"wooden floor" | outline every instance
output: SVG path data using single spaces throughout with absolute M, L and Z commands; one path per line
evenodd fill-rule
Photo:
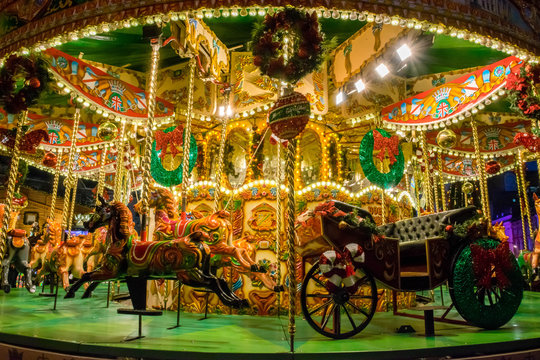
M 510 323 L 498 330 L 488 331 L 469 326 L 435 323 L 436 337 L 425 338 L 423 321 L 406 317 L 394 316 L 390 313 L 377 313 L 367 328 L 355 337 L 344 340 L 332 340 L 319 335 L 300 317 L 296 318 L 297 330 L 294 355 L 290 353 L 287 332 L 287 317 L 262 317 L 231 315 L 210 315 L 205 321 L 200 314 L 181 314 L 181 327 L 170 330 L 166 329 L 176 323 L 176 312 L 166 312 L 160 317 L 148 317 L 143 319 L 143 339 L 127 342 L 123 341 L 125 337 L 137 335 L 138 317 L 117 314 L 116 309 L 122 305 L 114 303 L 107 309 L 103 289 L 90 299 L 59 299 L 56 311 L 51 310 L 54 299 L 31 295 L 22 289 L 15 289 L 9 294 L 0 293 L 0 342 L 20 346 L 80 355 L 109 358 L 128 357 L 151 359 L 273 359 L 392 359 L 430 357 L 442 358 L 446 356 L 461 357 L 472 355 L 500 353 L 540 348 L 540 293 L 526 292 L 520 309 Z M 399 327 L 407 324 L 416 329 L 415 333 L 399 334 L 394 331 Z M 458 319 L 457 312 L 451 316 Z

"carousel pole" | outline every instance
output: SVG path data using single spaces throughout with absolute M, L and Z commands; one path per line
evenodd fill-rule
M 49 219 L 54 220 L 55 210 L 57 198 L 57 194 L 59 185 L 60 173 L 60 167 L 61 161 L 57 159 L 57 163 L 55 167 L 55 173 L 53 183 L 53 187 L 50 205 L 50 208 L 48 217 Z
M 192 56 L 189 61 L 189 68 L 190 72 L 189 79 L 189 87 L 188 92 L 187 107 L 186 124 L 184 130 L 183 155 L 182 166 L 182 213 L 186 213 L 187 199 L 187 194 L 189 170 L 189 165 L 191 133 L 191 125 L 193 113 L 193 107 L 194 87 L 196 64 L 196 60 L 194 56 Z M 220 184 L 217 184 L 215 190 L 219 191 Z
M 222 121 L 222 125 L 220 141 L 220 145 L 218 155 L 218 162 L 215 175 L 215 183 L 216 183 L 214 195 L 214 210 L 215 212 L 219 211 L 220 206 L 219 205 L 221 197 L 221 180 L 224 163 L 224 158 L 225 144 L 227 131 L 227 127 L 229 119 L 229 116 L 226 114 L 224 119 Z
M 385 199 L 385 192 L 384 188 L 381 188 L 381 225 L 385 224 L 386 222 L 386 216 Z
M 78 177 L 76 174 L 73 181 L 74 183 L 72 191 L 70 208 L 69 212 L 69 216 L 67 226 L 68 234 L 68 238 L 71 238 L 72 222 L 73 222 L 74 214 L 74 210 L 75 206 L 76 198 L 78 183 Z
M 8 185 L 6 195 L 6 201 L 0 234 L 0 261 L 4 257 L 6 250 L 6 242 L 7 234 L 11 212 L 13 205 L 13 198 L 15 191 L 15 187 L 17 180 L 18 169 L 20 158 L 20 146 L 22 137 L 24 132 L 23 127 L 25 124 L 27 117 L 27 111 L 23 111 L 18 117 L 15 141 L 13 149 L 10 170 L 8 178 Z
M 480 190 L 482 206 L 482 210 L 485 217 L 491 222 L 491 217 L 489 204 L 489 200 L 487 186 L 487 175 L 486 175 L 484 162 L 480 152 L 480 148 L 478 132 L 476 122 L 473 117 L 471 120 L 471 127 L 473 135 L 474 146 L 475 150 L 475 156 L 477 164 L 477 171 L 480 184 Z
M 525 220 L 527 220 L 527 224 L 529 228 L 529 231 L 532 231 L 531 217 L 530 212 L 530 208 L 528 199 L 527 190 L 525 179 L 525 174 L 523 168 L 524 165 L 523 150 L 520 149 L 518 152 L 517 162 L 518 184 L 518 190 L 522 212 L 522 223 L 524 246 L 524 250 L 528 250 L 528 246 L 527 235 L 525 227 Z
M 151 159 L 153 136 L 153 128 L 155 124 L 156 88 L 159 56 L 159 52 L 161 45 L 161 38 L 151 40 L 152 53 L 151 54 L 151 66 L 148 84 L 149 84 L 148 104 L 147 108 L 148 110 L 145 127 L 144 152 L 141 160 L 142 180 L 142 191 L 141 196 L 142 200 L 141 207 L 141 211 L 142 215 L 141 220 L 141 241 L 146 241 L 147 237 L 147 218 L 149 211 L 149 196 L 151 177 L 150 169 L 151 167 Z
M 121 202 L 122 200 L 123 179 L 124 175 L 124 150 L 125 146 L 124 142 L 124 138 L 126 127 L 125 120 L 121 120 L 121 127 L 116 143 L 117 156 L 116 161 L 116 170 L 114 187 L 114 191 L 113 200 L 116 202 Z
M 295 243 L 295 190 L 294 167 L 296 154 L 296 140 L 292 139 L 288 143 L 287 159 L 285 172 L 287 177 L 288 190 L 287 211 L 287 235 L 288 257 L 287 261 L 289 277 L 289 313 L 288 311 L 289 321 L 288 330 L 290 337 L 290 351 L 294 353 L 294 338 L 296 330 L 295 322 L 296 306 L 296 290 L 297 286 L 296 281 L 296 266 L 295 262 L 296 254 L 294 245 Z
M 282 220 L 282 213 L 281 190 L 282 167 L 281 158 L 281 147 L 282 145 L 279 141 L 276 146 L 277 146 L 277 170 L 276 189 L 277 187 L 276 196 L 276 243 L 275 250 L 277 262 L 277 285 L 279 286 L 281 283 L 281 264 L 280 260 L 281 254 L 281 242 Z M 281 293 L 279 290 L 276 295 L 277 295 L 277 312 L 278 318 L 280 314 L 281 302 Z
M 98 176 L 98 181 L 96 193 L 96 204 L 100 204 L 99 196 L 103 194 L 104 187 L 105 181 L 105 164 L 107 156 L 107 148 L 104 147 L 101 152 L 100 165 Z
M 442 157 L 440 153 L 438 153 L 437 156 L 438 165 L 439 177 L 439 182 L 441 194 L 441 202 L 442 208 L 441 206 L 442 211 L 447 211 L 446 197 L 445 190 L 445 186 L 443 172 L 443 166 Z
M 434 211 L 438 212 L 440 211 L 439 194 L 439 188 L 438 183 L 440 180 L 440 178 L 438 172 L 437 173 L 433 178 L 433 187 L 432 185 L 434 196 Z
M 62 221 L 61 223 L 62 229 L 66 229 L 68 225 L 67 223 L 68 219 L 69 208 L 70 198 L 70 194 L 74 184 L 73 171 L 73 164 L 74 154 L 76 150 L 76 138 L 77 130 L 79 125 L 80 117 L 80 108 L 76 108 L 74 116 L 72 133 L 71 138 L 71 143 L 69 152 L 68 156 L 67 167 L 67 173 L 66 177 L 64 181 L 65 187 L 64 203 L 63 204 Z
M 434 210 L 433 207 L 432 193 L 431 184 L 431 180 L 429 172 L 429 161 L 428 154 L 426 133 L 422 130 L 420 133 L 420 145 L 422 149 L 422 156 L 425 169 L 423 174 L 424 178 L 423 180 L 424 186 L 424 191 L 423 191 L 425 198 L 426 203 L 425 210 L 429 212 Z

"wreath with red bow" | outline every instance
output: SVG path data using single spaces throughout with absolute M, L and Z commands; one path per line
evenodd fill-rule
M 262 74 L 294 84 L 308 74 L 315 70 L 323 63 L 331 44 L 324 41 L 324 36 L 321 30 L 315 11 L 310 14 L 292 7 L 287 7 L 283 10 L 272 15 L 267 15 L 264 21 L 255 28 L 253 32 L 251 46 L 255 65 L 260 67 Z
M 367 179 L 372 183 L 384 189 L 395 187 L 400 182 L 404 172 L 404 156 L 400 145 L 398 136 L 394 135 L 390 135 L 386 130 L 377 128 L 368 132 L 363 138 L 360 147 L 359 155 L 362 168 Z M 384 161 L 388 156 L 390 172 L 382 173 L 377 167 L 374 160 Z
M 7 60 L 4 66 L 0 71 L 0 104 L 8 113 L 17 114 L 28 109 L 28 107 L 36 103 L 43 90 L 44 90 L 50 79 L 46 62 L 42 59 L 38 58 L 34 59 L 12 55 Z

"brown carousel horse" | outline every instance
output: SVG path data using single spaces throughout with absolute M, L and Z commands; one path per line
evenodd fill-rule
M 151 241 L 143 242 L 133 241 L 132 230 L 132 215 L 128 208 L 121 202 L 108 203 L 100 196 L 101 205 L 96 206 L 95 211 L 85 226 L 91 233 L 101 226 L 108 225 L 107 241 L 107 249 L 100 264 L 96 270 L 86 273 L 69 288 L 66 298 L 72 298 L 80 287 L 87 282 L 95 283 L 102 281 L 125 279 L 127 283 L 134 309 L 146 309 L 146 285 L 148 279 L 155 278 L 175 279 L 189 286 L 206 288 L 215 292 L 225 305 L 237 308 L 247 306 L 247 301 L 239 298 L 229 289 L 226 282 L 212 275 L 209 267 L 210 252 L 208 247 L 202 240 L 209 235 L 199 231 L 186 236 L 168 241 Z
M 57 248 L 61 241 L 61 228 L 60 223 L 48 218 L 44 224 L 43 229 L 43 234 L 36 242 L 31 251 L 30 267 L 34 270 L 42 268 L 48 261 L 53 250 Z
M 200 231 L 208 233 L 210 238 L 205 241 L 213 255 L 220 255 L 231 259 L 236 268 L 243 273 L 254 272 L 256 277 L 270 290 L 279 291 L 280 289 L 272 278 L 265 273 L 265 269 L 257 265 L 253 259 L 254 250 L 245 239 L 232 240 L 232 225 L 229 220 L 230 214 L 226 211 L 222 210 L 208 216 L 188 220 L 186 216 L 180 216 L 177 210 L 178 205 L 172 193 L 168 189 L 153 187 L 150 189 L 149 208 L 155 208 L 155 221 L 154 240 L 168 240 L 188 235 L 193 232 Z M 140 213 L 141 201 L 135 205 L 135 210 Z

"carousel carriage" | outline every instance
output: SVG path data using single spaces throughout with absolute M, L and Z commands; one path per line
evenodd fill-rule
M 375 313 L 378 299 L 377 282 L 384 287 L 399 291 L 416 291 L 433 289 L 448 281 L 451 299 L 457 311 L 469 324 L 488 329 L 494 329 L 503 325 L 511 319 L 520 305 L 523 293 L 523 280 L 515 258 L 509 250 L 506 242 L 501 242 L 490 233 L 488 224 L 484 221 L 476 221 L 477 213 L 475 207 L 470 207 L 432 214 L 375 227 L 371 214 L 363 209 L 344 203 L 336 201 L 323 204 L 325 210 L 298 217 L 301 223 L 297 233 L 300 239 L 304 236 L 314 236 L 325 240 L 328 246 L 322 247 L 320 255 L 303 280 L 301 291 L 301 302 L 303 314 L 308 322 L 316 331 L 331 338 L 342 339 L 355 335 L 366 327 Z

